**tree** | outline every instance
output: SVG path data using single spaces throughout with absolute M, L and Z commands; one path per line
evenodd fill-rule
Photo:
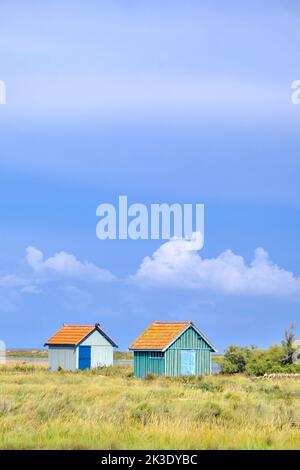
M 282 363 L 285 364 L 290 364 L 294 363 L 292 357 L 295 350 L 294 346 L 295 338 L 295 327 L 294 323 L 292 323 L 289 328 L 289 329 L 285 331 L 285 336 L 283 341 L 282 342 L 282 347 L 284 351 L 284 357 Z

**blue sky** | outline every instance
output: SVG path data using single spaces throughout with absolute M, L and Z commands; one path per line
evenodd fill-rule
M 230 343 L 268 345 L 281 339 L 283 331 L 293 321 L 298 322 L 300 303 L 300 258 L 298 243 L 300 230 L 299 147 L 300 106 L 291 105 L 291 82 L 299 78 L 300 11 L 296 1 L 272 2 L 272 8 L 259 1 L 244 6 L 239 2 L 171 2 L 53 2 L 46 4 L 3 1 L 0 7 L 0 80 L 6 80 L 7 104 L 0 107 L 0 337 L 11 347 L 39 347 L 63 323 L 101 323 L 124 350 L 152 320 L 194 320 L 221 350 Z M 162 248 L 163 241 L 101 241 L 96 238 L 96 207 L 103 202 L 116 203 L 122 193 L 133 203 L 205 203 L 205 247 L 191 258 L 184 253 L 172 255 L 173 245 Z M 272 261 L 262 262 L 254 272 L 250 264 L 258 247 L 264 247 Z M 44 259 L 37 266 L 26 251 L 29 246 L 43 253 Z M 236 284 L 228 288 L 228 270 L 234 267 Z M 160 269 L 167 261 L 173 276 L 164 278 Z M 241 258 L 219 258 L 228 249 Z M 145 274 L 142 263 L 149 256 L 150 269 Z M 73 257 L 56 258 L 55 254 L 62 252 Z

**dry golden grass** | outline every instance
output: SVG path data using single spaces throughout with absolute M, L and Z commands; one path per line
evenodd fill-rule
M 5 449 L 207 449 L 300 449 L 300 380 L 252 380 L 242 376 L 228 377 L 216 376 L 199 379 L 194 378 L 141 380 L 132 378 L 129 368 L 119 366 L 102 370 L 71 373 L 63 372 L 52 373 L 47 371 L 46 365 L 8 364 L 0 367 L 0 448 Z

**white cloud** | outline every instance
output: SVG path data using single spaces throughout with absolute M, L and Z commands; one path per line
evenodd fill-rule
M 196 251 L 192 251 L 185 240 L 174 239 L 162 245 L 149 257 L 144 258 L 137 272 L 130 280 L 142 286 L 170 286 L 179 288 L 208 289 L 218 292 L 228 294 L 277 295 L 300 295 L 300 280 L 294 274 L 279 267 L 270 260 L 267 252 L 262 248 L 257 248 L 252 262 L 248 265 L 242 256 L 235 255 L 231 250 L 227 250 L 215 258 L 202 258 Z
M 21 291 L 23 293 L 34 294 L 38 294 L 42 292 L 38 287 L 37 285 L 33 284 L 29 284 L 22 288 Z
M 63 251 L 55 254 L 47 259 L 44 259 L 44 254 L 35 247 L 29 246 L 26 251 L 27 253 L 26 258 L 28 263 L 35 273 L 41 277 L 46 279 L 51 278 L 64 278 L 88 281 L 111 281 L 114 277 L 109 271 L 98 267 L 93 264 L 86 261 L 81 262 L 73 255 Z
M 8 274 L 0 276 L 0 287 L 5 288 L 23 287 L 27 286 L 30 282 L 28 280 L 13 274 Z
M 0 288 L 1 292 L 0 301 L 0 307 L 3 311 L 15 311 L 16 308 L 20 301 L 20 293 L 26 293 L 30 294 L 39 292 L 36 286 L 32 282 L 31 280 L 14 274 L 2 274 L 0 277 Z

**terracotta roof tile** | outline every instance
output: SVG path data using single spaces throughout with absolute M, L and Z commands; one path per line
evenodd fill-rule
M 96 325 L 64 325 L 61 329 L 48 340 L 44 345 L 52 345 L 56 344 L 59 345 L 76 345 L 82 341 L 87 335 L 97 328 L 101 332 L 114 344 L 116 344 L 104 331 L 100 326 Z
M 128 349 L 155 350 L 161 350 L 167 347 L 186 327 L 193 322 L 162 322 L 154 321 L 134 342 Z

